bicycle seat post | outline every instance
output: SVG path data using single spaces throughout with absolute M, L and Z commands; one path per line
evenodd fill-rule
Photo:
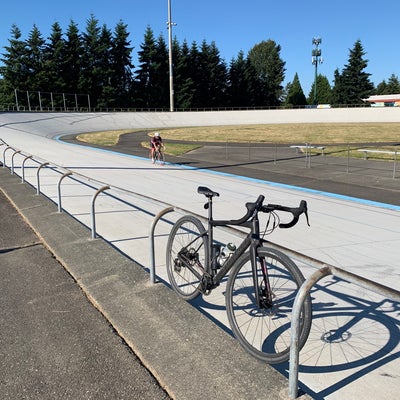
M 213 205 L 212 196 L 207 196 L 208 201 L 207 203 L 208 215 L 208 219 L 210 223 L 212 220 L 212 215 L 213 217 L 212 209 Z
M 206 202 L 205 207 L 208 211 L 208 239 L 209 255 L 210 255 L 207 269 L 210 273 L 212 269 L 215 274 L 217 267 L 217 252 L 219 253 L 215 247 L 214 243 L 213 234 L 213 227 L 212 223 L 213 219 L 213 195 L 211 194 L 206 195 L 207 199 L 207 204 Z

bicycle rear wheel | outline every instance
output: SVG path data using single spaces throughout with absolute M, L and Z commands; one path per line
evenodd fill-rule
M 255 357 L 270 364 L 275 364 L 287 361 L 290 355 L 290 333 L 293 305 L 298 289 L 304 281 L 304 277 L 294 262 L 283 253 L 271 248 L 259 248 L 257 259 L 257 277 L 261 299 L 265 298 L 266 279 L 263 273 L 263 266 L 266 266 L 269 284 L 272 295 L 272 304 L 267 304 L 266 300 L 261 308 L 256 302 L 252 268 L 249 251 L 242 255 L 233 268 L 227 283 L 226 303 L 228 318 L 234 334 L 242 346 Z M 311 301 L 309 295 L 305 300 L 301 315 L 299 348 L 302 348 L 306 341 L 311 327 L 312 315 Z
M 179 219 L 174 225 L 168 238 L 166 256 L 166 264 L 169 280 L 172 287 L 178 295 L 186 300 L 191 300 L 197 297 L 201 292 L 201 277 L 208 259 L 208 237 L 204 227 L 200 220 L 193 216 L 187 215 Z

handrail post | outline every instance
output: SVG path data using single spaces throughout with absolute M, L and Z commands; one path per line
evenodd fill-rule
M 21 182 L 24 183 L 25 181 L 25 163 L 28 159 L 32 159 L 34 157 L 31 155 L 25 157 L 22 163 L 22 171 Z
M 13 176 L 14 172 L 14 156 L 17 154 L 21 153 L 21 150 L 18 150 L 14 151 L 14 152 L 11 158 L 11 173 Z
M 166 214 L 175 210 L 175 207 L 171 206 L 171 207 L 166 208 L 158 213 L 155 217 L 151 226 L 150 231 L 149 237 L 150 239 L 150 281 L 153 285 L 155 282 L 155 256 L 154 241 L 154 237 L 155 227 L 159 220 Z
M 64 173 L 59 180 L 58 185 L 58 212 L 60 213 L 62 212 L 61 199 L 61 181 L 66 177 L 72 175 L 72 173 L 73 172 L 69 171 L 65 173 Z
M 293 400 L 297 398 L 298 390 L 298 380 L 299 358 L 300 319 L 302 307 L 306 298 L 314 284 L 324 277 L 332 273 L 329 267 L 323 267 L 315 272 L 308 278 L 304 281 L 297 294 L 294 303 L 292 311 L 291 334 L 290 354 L 289 365 L 289 399 Z
M 95 211 L 95 201 L 98 195 L 104 191 L 110 189 L 110 186 L 106 185 L 98 189 L 95 193 L 92 198 L 91 209 L 92 229 L 92 236 L 91 234 L 92 239 L 95 239 L 96 237 L 96 230 Z
M 397 178 L 396 177 L 396 171 L 397 155 L 397 150 L 395 150 L 394 154 L 394 158 L 393 173 L 393 179 Z
M 37 195 L 41 194 L 40 193 L 40 182 L 39 173 L 42 168 L 50 164 L 48 163 L 50 162 L 45 162 L 41 164 L 38 168 L 36 173 L 37 177 Z
M 3 152 L 3 168 L 6 168 L 5 154 L 8 149 L 12 149 L 14 150 L 12 146 L 6 146 L 6 147 Z

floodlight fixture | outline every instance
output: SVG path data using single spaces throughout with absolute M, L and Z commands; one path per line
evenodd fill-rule
M 315 37 L 312 39 L 312 43 L 315 47 L 312 51 L 312 63 L 315 67 L 314 93 L 313 104 L 316 105 L 317 103 L 317 79 L 318 73 L 317 68 L 318 70 L 318 64 L 322 64 L 323 60 L 321 56 L 322 52 L 319 46 L 323 40 L 319 37 Z
M 320 37 L 314 37 L 312 41 L 312 45 L 313 44 L 318 47 L 321 44 L 322 40 Z

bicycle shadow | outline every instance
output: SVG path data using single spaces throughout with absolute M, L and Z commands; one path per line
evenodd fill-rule
M 342 389 L 370 373 L 393 362 L 400 362 L 400 303 L 391 301 L 379 295 L 361 289 L 341 279 L 334 277 L 330 277 L 319 282 L 311 292 L 313 307 L 313 321 L 309 337 L 304 347 L 300 352 L 299 379 L 300 389 L 316 400 L 321 400 Z M 191 302 L 196 308 L 229 334 L 233 335 L 230 329 L 223 320 L 214 317 L 212 313 L 224 314 L 225 310 L 224 300 L 215 302 L 213 298 L 206 298 L 201 296 Z M 272 366 L 284 376 L 289 377 L 289 362 Z M 378 375 L 387 376 L 387 372 Z
M 331 277 L 316 286 L 311 293 L 313 306 L 313 322 L 309 337 L 304 347 L 300 352 L 300 387 L 315 399 L 320 400 L 379 368 L 399 359 L 400 355 L 400 304 L 373 293 L 359 289 L 347 282 L 335 277 Z M 323 382 L 324 388 L 317 391 L 313 389 L 316 374 L 323 374 Z M 288 378 L 288 362 L 274 367 Z

